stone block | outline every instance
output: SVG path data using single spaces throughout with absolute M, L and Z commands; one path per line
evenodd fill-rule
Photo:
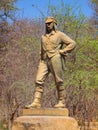
M 23 111 L 23 115 L 17 118 L 14 121 L 12 128 L 12 130 L 80 130 L 77 122 L 74 118 L 68 117 L 68 109 L 64 108 L 60 109 L 50 108 L 44 108 L 46 109 L 41 108 L 39 109 L 24 109 Z
M 79 127 L 76 120 L 70 117 L 58 116 L 23 116 L 19 117 L 15 120 L 13 125 L 12 130 L 79 130 Z
M 69 114 L 68 109 L 66 108 L 59 109 L 53 108 L 41 108 L 37 109 L 33 108 L 34 109 L 23 109 L 23 115 L 25 116 L 29 115 L 27 116 L 33 116 L 31 115 L 35 116 L 33 115 L 44 116 L 42 115 L 47 116 L 68 116 Z

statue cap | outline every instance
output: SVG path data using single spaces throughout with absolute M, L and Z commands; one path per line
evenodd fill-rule
M 52 17 L 47 17 L 45 21 L 45 23 L 55 22 L 53 23 L 57 24 L 57 21 Z

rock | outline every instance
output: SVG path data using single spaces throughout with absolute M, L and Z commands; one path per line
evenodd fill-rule
M 23 116 L 18 117 L 14 122 L 12 128 L 12 130 L 80 130 L 77 122 L 74 118 L 68 117 L 68 110 L 64 109 L 28 109 L 24 109 L 23 112 Z M 30 113 L 31 111 L 31 115 Z
M 79 128 L 76 120 L 70 117 L 66 117 L 62 116 L 63 117 L 59 116 L 22 116 L 18 118 L 14 121 L 14 123 L 12 129 L 13 130 L 79 130 Z

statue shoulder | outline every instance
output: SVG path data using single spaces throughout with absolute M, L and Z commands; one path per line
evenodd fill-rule
M 41 37 L 41 42 L 43 38 L 43 34 Z
M 58 31 L 58 33 L 62 35 L 63 34 L 64 36 L 65 33 L 61 31 Z
M 67 34 L 61 31 L 58 32 L 58 33 L 60 37 L 66 37 L 67 35 Z
M 41 37 L 42 40 L 45 36 L 45 35 L 44 33 Z

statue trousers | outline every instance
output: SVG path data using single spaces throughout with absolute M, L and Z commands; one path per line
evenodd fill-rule
M 59 54 L 57 54 L 51 58 L 47 58 L 44 60 L 40 60 L 40 62 L 38 68 L 36 79 L 36 83 L 42 85 L 43 85 L 49 73 L 51 72 L 54 78 L 55 83 L 57 87 L 62 86 L 63 86 L 62 72 L 63 70 L 62 71 L 62 66 L 61 55 Z

